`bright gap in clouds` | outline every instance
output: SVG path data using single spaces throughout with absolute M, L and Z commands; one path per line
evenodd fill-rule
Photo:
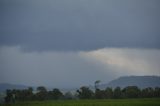
M 82 52 L 82 55 L 86 56 L 88 59 L 92 59 L 96 61 L 102 63 L 100 64 L 106 65 L 106 69 L 108 65 L 109 66 L 113 68 L 114 68 L 116 73 L 126 73 L 132 75 L 160 75 L 160 65 L 159 67 L 160 59 L 160 50 L 156 49 L 139 49 L 121 48 L 106 48 L 97 50 L 93 51 L 87 52 Z M 119 72 L 118 70 L 120 69 L 121 71 Z
M 160 75 L 160 49 L 141 49 L 119 48 L 107 48 L 91 51 L 69 52 L 56 52 L 52 51 L 44 52 L 27 52 L 21 51 L 21 47 L 0 47 L 0 68 L 1 72 L 0 77 L 0 83 L 4 82 L 29 85 L 36 86 L 42 85 L 46 86 L 55 87 L 67 88 L 72 87 L 79 87 L 85 85 L 93 85 L 95 80 L 100 79 L 104 84 L 111 80 L 118 77 L 128 75 Z

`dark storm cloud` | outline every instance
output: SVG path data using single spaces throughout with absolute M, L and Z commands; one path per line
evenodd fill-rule
M 159 43 L 160 35 L 160 0 L 121 0 L 122 1 L 114 0 L 49 0 L 45 1 L 39 0 L 1 0 L 0 3 L 0 45 L 3 46 L 5 45 L 10 46 L 20 46 L 22 49 L 27 50 L 45 51 L 48 50 L 60 50 L 64 51 L 73 50 L 92 50 L 100 48 L 109 47 L 123 47 L 146 48 L 160 48 L 160 41 Z

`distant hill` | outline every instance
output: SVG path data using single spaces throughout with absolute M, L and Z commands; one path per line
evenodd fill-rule
M 114 88 L 118 86 L 122 88 L 129 86 L 136 86 L 140 88 L 153 87 L 153 88 L 156 87 L 160 87 L 160 76 L 126 76 L 118 78 L 114 80 L 113 80 L 106 84 L 100 84 L 99 87 L 100 89 L 104 89 L 108 87 L 110 87 Z M 0 83 L 0 92 L 5 92 L 7 88 L 8 89 L 26 89 L 29 87 L 24 85 L 20 85 L 5 83 Z M 75 91 L 75 89 L 69 90 L 70 89 L 66 89 L 68 90 L 60 89 L 65 92 L 68 91 Z M 88 87 L 94 90 L 94 86 L 90 86 Z M 35 88 L 36 90 L 36 87 L 32 87 Z M 52 89 L 47 89 L 50 90 Z
M 0 83 L 0 92 L 5 92 L 7 88 L 8 89 L 25 89 L 29 87 L 24 85 L 19 85 L 6 83 Z
M 107 84 L 100 85 L 99 87 L 103 89 L 107 88 L 105 87 L 110 87 L 114 88 L 118 86 L 122 88 L 126 87 L 127 86 L 136 86 L 140 88 L 153 87 L 153 88 L 156 87 L 160 87 L 160 77 L 158 76 L 124 76 L 126 77 L 121 77 L 117 79 L 111 81 Z

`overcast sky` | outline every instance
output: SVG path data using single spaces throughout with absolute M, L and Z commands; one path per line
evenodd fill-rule
M 101 80 L 103 84 L 115 78 L 126 75 L 160 75 L 160 0 L 44 0 L 0 0 L 0 83 L 6 82 L 9 83 L 29 85 L 34 86 L 43 85 L 45 86 L 66 88 L 75 87 L 79 87 L 83 85 L 93 85 L 95 80 Z

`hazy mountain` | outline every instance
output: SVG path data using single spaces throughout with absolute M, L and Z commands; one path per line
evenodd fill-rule
M 116 78 L 118 79 L 113 80 L 106 84 L 100 84 L 99 87 L 101 89 L 105 89 L 106 87 L 110 87 L 114 88 L 118 86 L 122 88 L 123 88 L 127 86 L 138 86 L 139 88 L 154 87 L 160 87 L 160 76 L 123 76 L 125 77 Z M 5 89 L 27 89 L 28 87 L 29 86 L 21 85 L 11 84 L 5 83 L 1 83 L 0 86 L 0 92 L 3 92 L 7 90 Z M 76 89 L 60 89 L 63 91 L 73 91 Z M 94 89 L 94 86 L 90 86 L 89 88 Z M 47 90 L 51 90 L 54 88 L 47 88 Z M 34 88 L 36 88 L 35 86 Z
M 0 92 L 3 92 L 7 90 L 5 89 L 24 89 L 28 88 L 28 86 L 22 85 L 13 84 L 5 83 L 1 83 L 0 86 Z
M 100 85 L 99 87 L 103 89 L 107 87 L 111 87 L 114 88 L 118 86 L 122 88 L 126 87 L 127 86 L 138 86 L 139 88 L 154 87 L 160 87 L 160 76 L 124 76 L 126 77 L 121 77 L 117 79 L 110 81 L 109 83 Z

